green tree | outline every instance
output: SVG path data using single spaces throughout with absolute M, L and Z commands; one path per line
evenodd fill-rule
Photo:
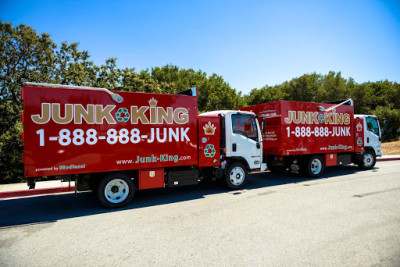
M 55 75 L 55 56 L 53 52 L 56 46 L 50 38 L 49 35 L 44 33 L 39 36 L 33 29 L 24 25 L 19 25 L 14 27 L 9 23 L 0 22 L 0 117 L 0 179 L 7 182 L 19 181 L 23 176 L 23 166 L 21 162 L 22 147 L 23 147 L 21 140 L 22 126 L 20 121 L 22 110 L 21 90 L 23 82 L 27 81 L 36 82 L 52 82 Z
M 51 81 L 58 84 L 64 84 L 86 86 L 94 86 L 98 83 L 102 82 L 98 80 L 97 73 L 100 69 L 92 63 L 88 51 L 79 51 L 77 42 L 69 44 L 65 41 L 62 42 L 59 50 L 53 50 L 55 61 L 55 65 L 54 69 L 55 75 Z M 106 65 L 112 65 L 114 59 L 109 59 L 111 63 L 106 62 Z M 107 67 L 102 68 L 106 69 Z M 115 64 L 115 58 L 114 61 Z
M 192 69 L 182 69 L 177 66 L 171 65 L 166 65 L 162 67 L 155 67 L 151 69 L 151 76 L 160 86 L 163 93 L 176 93 L 196 86 L 198 90 L 198 103 L 200 111 L 206 111 L 218 109 L 233 109 L 241 106 L 244 102 L 243 98 L 240 93 L 237 93 L 221 76 L 214 74 L 207 76 L 207 73 L 200 71 L 202 70 L 196 71 Z
M 298 78 L 295 78 L 288 82 L 284 82 L 281 87 L 283 91 L 285 96 L 285 100 L 308 101 L 314 102 L 318 100 L 319 95 L 318 94 L 321 90 L 320 75 L 314 73 L 312 74 L 305 74 Z
M 319 89 L 319 94 L 316 102 L 322 102 L 331 101 L 342 100 L 346 99 L 350 97 L 347 88 L 347 81 L 341 76 L 341 72 L 336 72 L 331 71 L 326 75 L 320 78 L 321 83 L 321 87 Z

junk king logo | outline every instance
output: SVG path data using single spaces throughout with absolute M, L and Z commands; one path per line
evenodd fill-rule
M 216 128 L 214 125 L 215 124 L 213 124 L 209 121 L 208 123 L 203 126 L 203 128 L 205 135 L 214 135 Z
M 124 108 L 119 108 L 116 114 L 116 119 L 120 122 L 127 122 L 129 120 L 130 116 L 129 111 L 128 113 L 128 109 Z
M 217 153 L 216 152 L 215 148 L 213 144 L 207 144 L 204 150 L 204 155 L 207 157 L 212 157 L 210 158 L 215 157 L 213 156 Z
M 32 121 L 37 124 L 46 124 L 51 120 L 58 124 L 68 124 L 72 122 L 75 124 L 80 124 L 84 121 L 88 124 L 103 124 L 104 120 L 108 124 L 117 124 L 117 122 L 126 123 L 137 124 L 140 122 L 142 124 L 171 124 L 175 123 L 180 124 L 186 124 L 189 120 L 188 109 L 181 107 L 176 108 L 168 107 L 157 107 L 158 100 L 151 98 L 148 102 L 150 106 L 141 106 L 119 107 L 114 116 L 112 115 L 112 111 L 117 107 L 114 105 L 108 105 L 104 106 L 100 104 L 87 104 L 85 108 L 82 104 L 65 104 L 61 113 L 61 103 L 42 103 L 41 108 L 41 114 L 36 114 L 31 116 Z
M 317 124 L 315 125 L 324 124 L 329 124 L 336 125 L 340 124 L 349 125 L 350 123 L 350 114 L 346 113 L 338 113 L 334 110 L 331 112 L 326 112 L 324 113 L 308 111 L 288 111 L 288 116 L 283 120 L 288 124 L 292 123 L 297 124 Z
M 58 136 L 54 135 L 47 138 L 44 128 L 35 132 L 39 135 L 39 146 L 45 146 L 48 142 L 45 140 L 56 141 L 62 146 L 67 146 L 71 144 L 79 146 L 84 144 L 91 145 L 95 145 L 98 141 L 105 140 L 109 145 L 131 143 L 136 144 L 141 142 L 154 143 L 152 142 L 163 143 L 190 142 L 189 133 L 190 127 L 173 127 L 173 123 L 183 126 L 189 122 L 189 113 L 187 108 L 181 107 L 163 107 L 157 106 L 158 101 L 152 97 L 148 102 L 148 106 L 142 106 L 116 107 L 116 105 L 86 104 L 86 106 L 79 104 L 64 104 L 63 106 L 59 103 L 42 103 L 40 114 L 31 115 L 32 121 L 40 126 L 51 122 L 61 125 L 71 124 L 80 125 L 84 122 L 89 125 L 100 125 L 107 124 L 111 127 L 106 127 L 106 132 L 102 131 L 97 132 L 96 127 L 88 129 L 77 129 L 71 130 L 66 128 L 59 131 Z M 159 126 L 148 129 L 134 128 L 126 127 L 130 124 L 135 125 L 142 124 L 140 125 Z M 118 124 L 126 126 L 118 130 L 111 126 Z
M 289 110 L 287 117 L 283 120 L 288 124 L 293 123 L 298 126 L 293 127 L 289 126 L 286 127 L 287 137 L 291 139 L 291 136 L 300 137 L 304 138 L 313 136 L 318 138 L 323 137 L 340 137 L 351 136 L 351 125 L 350 127 L 351 118 L 349 113 L 336 113 L 336 109 L 332 109 L 332 111 L 326 112 L 322 111 L 318 112 L 308 111 L 297 111 Z M 333 125 L 333 127 L 328 127 L 328 125 Z M 297 125 L 302 123 L 303 125 Z

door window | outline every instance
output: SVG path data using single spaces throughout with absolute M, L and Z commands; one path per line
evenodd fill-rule
M 232 127 L 233 133 L 240 134 L 251 139 L 258 141 L 258 136 L 257 125 L 254 117 L 250 115 L 237 114 L 233 114 L 232 117 Z
M 367 125 L 367 129 L 372 132 L 378 136 L 379 136 L 379 125 L 376 119 L 374 118 L 367 117 L 366 119 Z

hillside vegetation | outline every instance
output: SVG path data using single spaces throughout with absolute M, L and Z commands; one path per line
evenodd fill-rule
M 400 141 L 390 141 L 392 142 L 387 142 L 382 144 L 382 150 L 384 155 L 400 155 Z
M 77 43 L 63 42 L 59 45 L 55 44 L 48 33 L 37 34 L 35 30 L 25 25 L 14 25 L 0 21 L 0 183 L 18 182 L 23 180 L 23 166 L 20 161 L 23 148 L 21 140 L 22 125 L 20 121 L 22 109 L 22 104 L 20 96 L 23 82 L 35 82 L 64 84 L 82 86 L 103 87 L 111 90 L 122 91 L 164 93 L 175 93 L 196 86 L 198 90 L 198 102 L 200 112 L 219 109 L 232 109 L 249 105 L 278 100 L 289 100 L 321 102 L 344 99 L 351 97 L 355 100 L 355 113 L 376 114 L 380 119 L 387 118 L 389 126 L 384 136 L 385 140 L 394 139 L 398 134 L 397 130 L 400 126 L 400 86 L 397 82 L 384 81 L 357 83 L 351 78 L 346 79 L 342 77 L 341 73 L 332 71 L 325 75 L 314 73 L 304 75 L 281 84 L 252 90 L 248 95 L 242 95 L 240 91 L 233 88 L 221 76 L 214 73 L 210 75 L 200 70 L 186 69 L 171 65 L 156 67 L 146 70 L 136 71 L 134 67 L 124 68 L 118 68 L 116 58 L 109 58 L 101 65 L 95 65 L 91 59 L 88 51 L 80 50 Z

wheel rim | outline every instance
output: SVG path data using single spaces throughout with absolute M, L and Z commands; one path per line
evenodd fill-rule
M 124 201 L 127 197 L 129 193 L 129 188 L 128 183 L 121 179 L 114 179 L 110 181 L 109 181 L 105 187 L 104 192 L 105 196 L 107 200 L 108 201 L 112 203 L 120 203 Z
M 364 154 L 363 162 L 365 167 L 371 167 L 373 163 L 373 157 L 372 155 L 368 153 L 369 154 Z
M 321 172 L 322 168 L 322 163 L 320 159 L 316 158 L 312 160 L 311 165 L 311 172 L 315 175 L 319 174 Z
M 230 180 L 232 184 L 232 185 L 237 186 L 243 183 L 243 182 L 245 178 L 245 174 L 244 170 L 240 167 L 235 167 L 231 170 L 230 175 Z

